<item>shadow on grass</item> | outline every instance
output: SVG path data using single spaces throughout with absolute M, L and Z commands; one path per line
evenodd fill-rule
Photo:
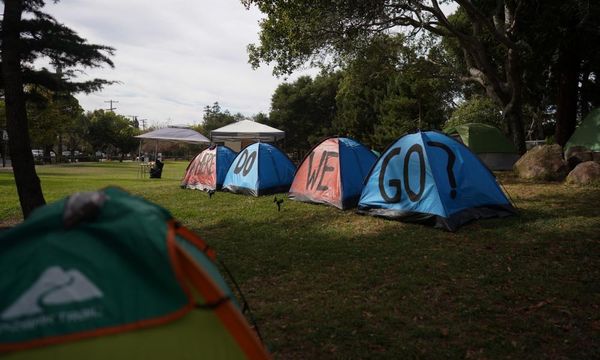
M 247 200 L 247 206 L 255 206 L 251 216 L 231 212 L 193 228 L 211 244 L 239 280 L 253 306 L 267 340 L 278 358 L 463 357 L 473 354 L 494 358 L 503 357 L 524 358 L 535 352 L 542 357 L 593 357 L 599 350 L 590 321 L 600 320 L 594 307 L 598 287 L 599 260 L 589 255 L 598 251 L 597 229 L 599 225 L 594 207 L 599 199 L 589 192 L 562 192 L 532 195 L 518 217 L 477 221 L 463 227 L 455 234 L 423 226 L 379 219 L 316 205 L 287 203 L 280 214 L 272 206 L 269 199 Z

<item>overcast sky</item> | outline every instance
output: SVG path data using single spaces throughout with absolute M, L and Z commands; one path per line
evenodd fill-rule
M 204 107 L 218 101 L 223 109 L 250 116 L 259 112 L 269 112 L 271 94 L 278 84 L 284 81 L 271 75 L 272 67 L 262 66 L 254 71 L 248 63 L 247 44 L 257 42 L 261 13 L 255 9 L 246 10 L 239 0 L 171 0 L 167 1 L 147 0 L 63 0 L 56 4 L 48 1 L 46 11 L 93 43 L 111 46 L 117 50 L 113 60 L 116 67 L 85 71 L 88 76 L 120 81 L 121 83 L 105 87 L 103 91 L 88 95 L 76 95 L 85 111 L 109 107 L 105 101 L 116 100 L 116 112 L 123 115 L 136 115 L 148 119 L 148 125 L 197 124 L 201 122 Z M 289 79 L 294 79 L 301 74 L 296 74 Z

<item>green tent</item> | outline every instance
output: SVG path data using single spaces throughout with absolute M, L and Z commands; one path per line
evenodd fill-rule
M 216 267 L 214 252 L 197 236 L 174 220 L 167 210 L 115 188 L 109 188 L 98 192 L 80 193 L 37 210 L 23 223 L 0 234 L 0 355 L 5 359 L 152 359 L 156 358 L 265 359 L 268 355 L 260 341 L 245 319 L 233 294 Z
M 467 124 L 459 125 L 453 127 L 445 128 L 444 132 L 465 144 L 468 147 L 492 170 L 510 170 L 519 157 L 517 150 L 511 142 L 504 136 L 500 130 L 490 125 L 479 123 L 471 123 Z
M 596 108 L 588 114 L 577 128 L 568 141 L 565 146 L 565 152 L 567 152 L 569 148 L 577 146 L 580 147 L 584 147 L 591 151 L 600 152 L 600 108 Z

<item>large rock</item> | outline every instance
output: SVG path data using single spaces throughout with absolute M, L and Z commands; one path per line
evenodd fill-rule
M 586 161 L 588 162 L 583 162 L 578 165 L 568 174 L 567 179 L 567 183 L 574 184 L 582 185 L 594 183 L 600 183 L 600 164 L 596 162 L 592 161 Z
M 567 163 L 563 158 L 562 149 L 560 145 L 539 145 L 530 150 L 521 157 L 515 164 L 513 169 L 519 178 L 541 180 L 550 180 L 561 181 L 565 178 L 569 171 L 569 167 Z

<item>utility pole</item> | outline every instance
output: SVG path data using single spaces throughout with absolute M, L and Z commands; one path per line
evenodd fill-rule
M 106 110 L 113 111 L 113 113 L 116 108 L 117 107 L 113 107 L 113 103 L 118 103 L 118 101 L 111 100 L 107 101 L 103 101 L 106 103 L 109 103 L 110 105 L 109 109 Z
M 142 125 L 142 130 L 145 130 L 146 124 L 147 119 L 138 119 L 138 116 L 136 115 L 128 115 L 126 116 L 131 117 L 134 122 L 138 124 L 138 129 L 140 124 Z
M 134 127 L 138 128 L 139 130 L 139 123 L 137 117 L 139 116 L 135 115 L 127 115 L 127 116 L 132 118 L 132 120 Z

